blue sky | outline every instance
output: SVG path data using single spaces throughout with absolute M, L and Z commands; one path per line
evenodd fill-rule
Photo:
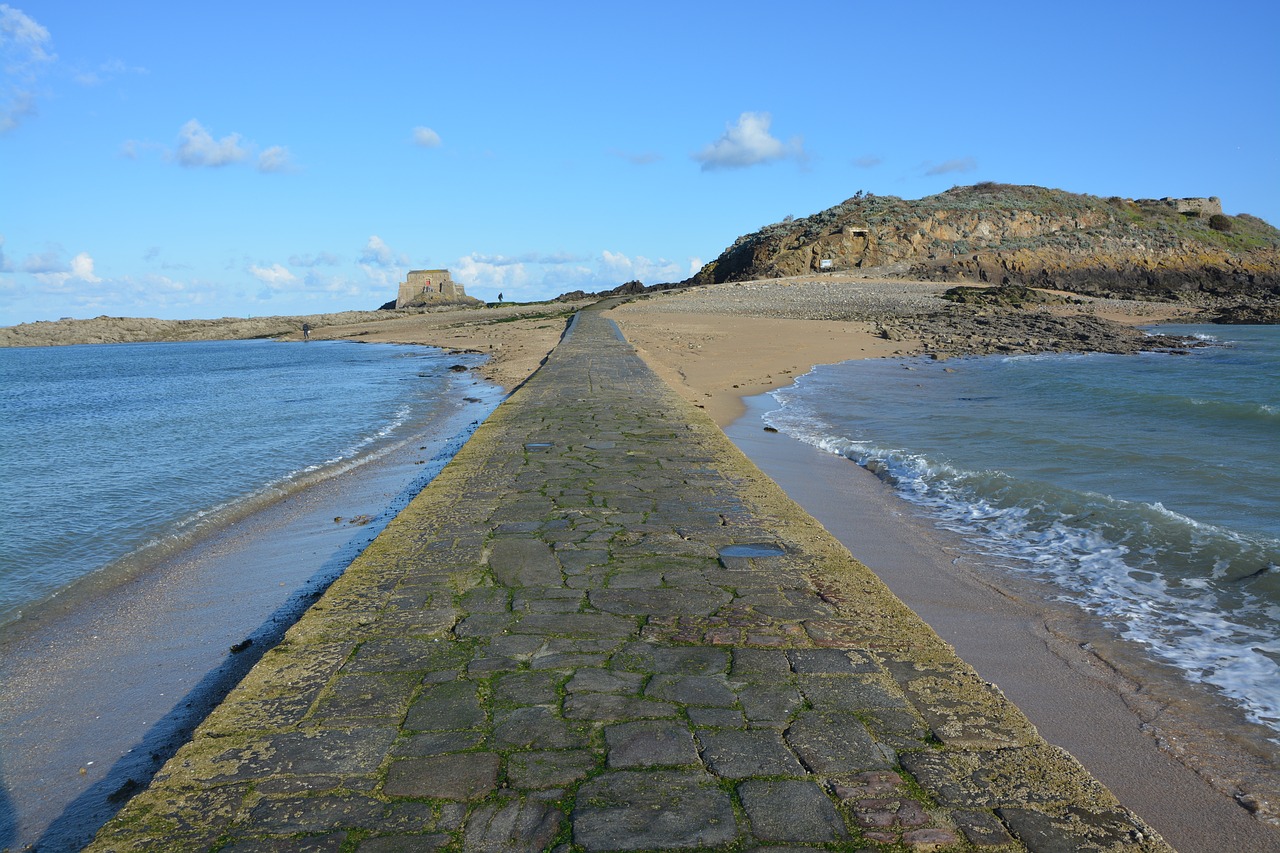
M 448 267 L 475 297 L 533 300 L 572 290 L 684 279 L 741 235 L 789 215 L 805 216 L 864 191 L 913 199 L 985 179 L 1128 197 L 1219 195 L 1226 210 L 1280 222 L 1280 23 L 1272 2 L 895 2 L 401 3 L 249 2 L 188 3 L 9 0 L 0 14 L 0 324 L 101 314 L 174 318 L 310 313 L 374 307 L 391 298 L 408 269 Z

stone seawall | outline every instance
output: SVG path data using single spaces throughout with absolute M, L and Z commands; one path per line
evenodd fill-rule
M 599 307 L 583 313 L 543 368 L 505 402 L 448 465 L 249 674 L 142 793 L 100 832 L 90 850 L 703 850 L 805 845 L 1018 850 L 1169 850 L 1168 846 L 1066 753 L 1043 741 L 1022 714 L 735 448 L 704 414 L 682 400 L 647 368 Z

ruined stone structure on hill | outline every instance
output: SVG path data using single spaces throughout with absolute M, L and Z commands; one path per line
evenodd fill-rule
M 1184 198 L 1176 199 L 1167 197 L 1159 199 L 1139 199 L 1135 203 L 1142 206 L 1164 205 L 1173 209 L 1178 213 L 1190 217 L 1207 218 L 1216 214 L 1220 216 L 1223 212 L 1220 197 L 1213 196 L 1205 198 Z
M 415 270 L 408 272 L 406 281 L 400 283 L 395 307 L 400 308 L 416 306 L 438 302 L 474 301 L 472 297 L 467 296 L 463 286 L 453 281 L 448 269 L 434 269 L 432 270 Z

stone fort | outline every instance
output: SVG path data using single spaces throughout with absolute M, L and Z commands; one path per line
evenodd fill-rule
M 463 286 L 453 281 L 448 269 L 434 269 L 430 270 L 412 270 L 407 273 L 406 281 L 400 282 L 395 307 L 401 308 L 439 302 L 475 301 L 472 297 L 467 296 Z

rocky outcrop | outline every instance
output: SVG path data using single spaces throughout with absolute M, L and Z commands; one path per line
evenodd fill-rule
M 860 195 L 812 216 L 770 225 L 738 240 L 685 284 L 702 284 L 800 275 L 825 271 L 875 270 L 926 280 L 1020 285 L 1069 291 L 1095 296 L 1133 296 L 1158 299 L 1272 299 L 1280 296 L 1280 231 L 1251 215 L 1223 216 L 1218 199 L 1110 200 L 1043 188 L 989 183 L 957 188 L 913 202 L 890 196 Z

